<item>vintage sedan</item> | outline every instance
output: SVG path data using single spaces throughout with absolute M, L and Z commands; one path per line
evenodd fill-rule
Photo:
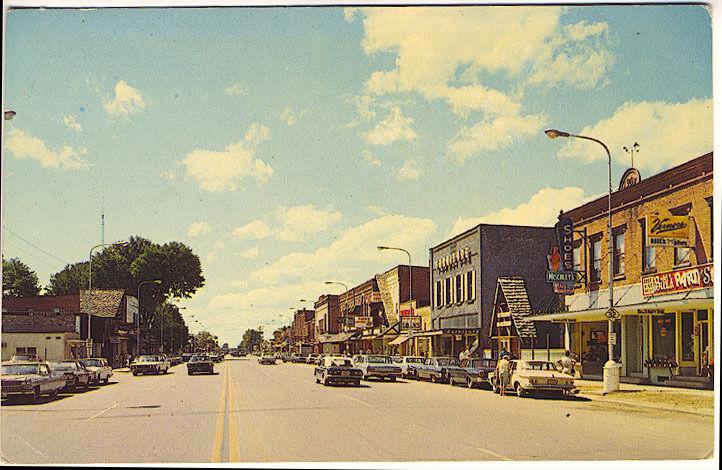
M 11 356 L 10 361 L 13 362 L 39 362 L 41 361 L 38 355 L 36 354 L 18 354 Z
M 309 364 L 318 364 L 320 357 L 321 356 L 317 353 L 310 353 L 306 358 L 306 363 Z
M 359 386 L 362 377 L 362 373 L 361 369 L 354 367 L 350 358 L 335 356 L 329 356 L 323 358 L 320 364 L 314 368 L 314 374 L 317 383 L 321 383 L 325 386 L 336 383 L 349 384 Z
M 25 362 L 17 361 L 15 362 L 7 362 L 2 364 L 1 387 L 2 398 L 7 398 L 9 399 L 20 396 L 28 396 L 32 398 L 33 403 L 37 403 L 42 395 L 48 395 L 52 399 L 57 398 L 59 391 L 66 386 L 66 382 L 65 378 L 61 376 L 53 375 L 49 364 L 45 362 Z
M 142 355 L 137 357 L 130 365 L 130 369 L 133 375 L 136 376 L 140 374 L 166 374 L 170 367 L 170 363 L 164 355 L 157 354 L 159 355 Z
M 354 367 L 361 369 L 363 379 L 368 380 L 373 377 L 384 380 L 387 379 L 394 381 L 401 377 L 401 367 L 393 364 L 392 357 L 384 355 L 356 355 L 353 360 Z
M 271 365 L 275 365 L 276 363 L 276 358 L 275 354 L 271 353 L 263 353 L 259 358 L 258 360 L 259 364 Z
M 293 363 L 305 363 L 306 361 L 306 356 L 305 356 L 298 354 L 292 354 L 290 358 L 290 362 Z
M 198 373 L 205 373 L 214 374 L 214 363 L 211 358 L 207 355 L 193 355 L 190 359 L 187 364 L 187 371 L 188 375 L 192 375 Z
M 91 374 L 91 383 L 99 384 L 100 383 L 108 384 L 110 378 L 113 374 L 112 368 L 108 364 L 106 358 L 86 358 L 79 360 Z
M 436 382 L 447 383 L 449 380 L 449 370 L 459 366 L 459 362 L 458 359 L 450 357 L 433 357 L 425 359 L 424 364 L 415 365 L 417 380 L 429 380 L 432 382 Z
M 517 396 L 523 397 L 540 392 L 550 392 L 561 396 L 565 396 L 571 393 L 576 393 L 576 389 L 573 376 L 561 372 L 553 362 L 541 360 L 511 360 L 510 365 L 511 375 L 509 386 L 515 390 Z M 490 382 L 495 392 L 498 390 L 496 378 L 494 374 L 490 374 Z
M 465 384 L 470 388 L 475 388 L 483 386 L 488 386 L 488 382 L 489 374 L 493 374 L 496 368 L 496 360 L 492 359 L 474 358 L 467 361 L 463 361 L 459 367 L 448 368 L 449 382 L 452 386 L 456 384 Z
M 92 373 L 86 369 L 84 365 L 78 360 L 73 359 L 53 362 L 49 362 L 51 373 L 57 376 L 65 378 L 66 382 L 65 389 L 75 392 L 81 389 L 86 390 L 88 389 L 91 381 Z
M 402 371 L 402 377 L 407 378 L 416 378 L 416 366 L 423 364 L 425 362 L 425 358 L 421 356 L 403 356 L 398 358 L 395 358 L 394 363 L 400 367 Z

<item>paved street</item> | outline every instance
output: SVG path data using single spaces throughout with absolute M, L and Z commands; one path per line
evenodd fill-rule
M 424 460 L 690 459 L 703 458 L 713 447 L 713 419 L 695 415 L 647 410 L 642 411 L 584 400 L 524 399 L 497 396 L 489 391 L 410 381 L 365 383 L 362 388 L 321 386 L 314 382 L 311 365 L 293 364 L 259 365 L 255 358 L 228 360 L 216 366 L 216 376 L 186 376 L 185 364 L 174 367 L 168 375 L 135 377 L 128 373 L 116 372 L 110 385 L 84 393 L 60 395 L 62 399 L 38 405 L 2 405 L 2 458 L 13 463 L 173 462 L 417 461 Z M 609 435 L 615 436 L 614 442 L 607 444 Z

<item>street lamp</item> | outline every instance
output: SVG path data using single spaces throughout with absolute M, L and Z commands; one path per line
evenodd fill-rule
M 87 357 L 92 357 L 92 348 L 91 329 L 92 307 L 93 300 L 92 291 L 92 257 L 94 249 L 106 246 L 124 246 L 129 244 L 128 242 L 118 241 L 110 244 L 102 243 L 91 248 L 89 254 L 89 283 L 88 292 L 89 298 L 88 321 L 86 349 Z
M 152 283 L 156 284 L 160 284 L 162 281 L 158 279 L 153 280 L 147 280 L 140 282 L 137 289 L 138 301 L 138 314 L 136 318 L 137 334 L 137 354 L 140 354 L 140 323 L 139 319 L 140 315 L 140 289 L 142 285 Z
M 405 249 L 397 247 L 377 246 L 377 249 L 380 251 L 391 250 L 404 252 L 408 256 L 409 266 L 409 311 L 408 330 L 409 336 L 410 336 L 413 313 L 412 300 L 412 265 L 411 256 L 410 252 Z M 402 327 L 403 325 L 401 316 L 401 312 L 399 310 L 399 319 L 401 322 Z M 400 303 L 400 297 L 399 300 Z M 410 344 L 409 347 L 410 350 Z
M 613 321 L 612 317 L 614 310 L 613 281 L 613 260 L 612 205 L 612 185 L 611 162 L 611 155 L 608 147 L 602 141 L 588 136 L 578 135 L 554 129 L 548 129 L 543 132 L 551 139 L 562 137 L 570 137 L 592 141 L 597 143 L 603 147 L 608 157 L 608 244 L 608 252 L 609 264 L 608 269 L 609 309 L 607 313 L 608 319 L 608 333 L 607 337 L 608 355 L 608 360 L 604 366 L 605 372 L 603 376 L 603 393 L 607 393 L 619 390 L 619 365 L 613 361 L 613 347 L 612 338 L 614 331 Z M 611 381 L 613 375 L 617 378 Z
M 349 290 L 348 286 L 344 283 L 335 281 L 325 281 L 325 285 L 342 285 L 345 289 L 345 294 L 344 311 L 347 313 L 344 316 L 346 319 L 344 323 L 344 331 L 348 331 L 348 302 Z

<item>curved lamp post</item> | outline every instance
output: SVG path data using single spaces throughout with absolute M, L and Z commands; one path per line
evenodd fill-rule
M 344 309 L 347 314 L 348 312 L 348 296 L 349 290 L 348 286 L 344 283 L 335 281 L 325 281 L 326 286 L 327 285 L 339 285 L 344 287 L 345 289 L 345 296 Z M 343 315 L 346 319 L 344 325 L 344 331 L 348 331 L 348 326 L 346 322 L 348 321 L 348 315 Z
M 88 290 L 89 302 L 87 335 L 86 350 L 87 357 L 92 357 L 92 348 L 91 325 L 93 299 L 92 290 L 92 261 L 93 251 L 101 247 L 108 246 L 112 246 L 116 247 L 121 246 L 125 246 L 129 244 L 129 242 L 119 241 L 110 244 L 103 243 L 96 245 L 89 250 L 89 271 Z
M 554 129 L 548 129 L 543 132 L 551 139 L 555 139 L 559 137 L 568 137 L 581 139 L 595 142 L 603 147 L 608 157 L 608 221 L 607 225 L 608 231 L 608 252 L 609 264 L 608 269 L 609 309 L 608 313 L 613 312 L 614 308 L 613 283 L 613 254 L 612 211 L 612 185 L 611 162 L 611 156 L 608 146 L 601 141 L 595 138 L 587 136 L 574 134 Z M 619 366 L 614 362 L 613 355 L 613 347 L 612 338 L 614 330 L 613 321 L 609 316 L 608 323 L 607 348 L 608 348 L 608 360 L 603 367 L 613 373 L 619 374 Z M 608 393 L 619 389 L 619 380 L 613 381 L 615 383 L 610 383 L 609 378 L 610 374 L 606 373 L 603 375 L 604 393 Z

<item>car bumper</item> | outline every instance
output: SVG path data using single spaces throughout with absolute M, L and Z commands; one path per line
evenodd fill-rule
M 15 386 L 3 387 L 1 392 L 2 398 L 6 398 L 10 396 L 26 395 L 30 395 L 34 393 L 32 386 Z
M 214 368 L 211 366 L 197 366 L 195 367 L 188 367 L 188 372 L 191 373 L 201 372 L 212 373 L 214 372 Z
M 139 367 L 131 367 L 131 372 L 146 374 L 155 374 L 160 372 L 160 367 L 156 366 L 143 366 Z
M 575 386 L 572 384 L 557 384 L 553 385 L 549 384 L 527 384 L 524 388 L 529 391 L 567 391 L 575 389 Z
M 400 371 L 369 371 L 365 374 L 369 377 L 386 378 L 400 378 L 402 374 L 401 373 Z

